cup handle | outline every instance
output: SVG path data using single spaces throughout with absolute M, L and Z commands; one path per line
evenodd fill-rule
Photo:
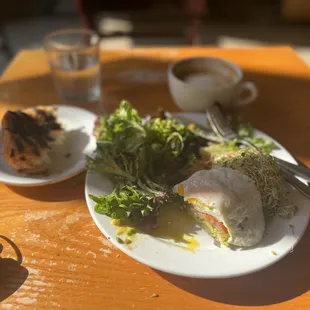
M 236 105 L 242 106 L 250 103 L 256 99 L 258 95 L 258 90 L 254 83 L 250 82 L 244 82 L 240 87 L 238 93 L 236 101 Z

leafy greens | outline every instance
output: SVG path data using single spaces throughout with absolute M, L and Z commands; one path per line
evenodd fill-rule
M 249 123 L 244 123 L 246 124 L 239 124 L 238 129 L 237 127 L 238 135 L 243 138 L 244 138 L 254 145 L 259 149 L 265 154 L 270 154 L 273 150 L 277 148 L 277 147 L 273 141 L 260 137 L 258 137 L 254 136 L 254 130 L 253 126 Z
M 239 137 L 246 139 L 248 141 L 257 148 L 264 154 L 270 154 L 273 150 L 277 149 L 277 147 L 274 142 L 268 139 L 266 139 L 262 137 L 258 137 L 254 135 L 254 130 L 253 126 L 249 123 L 242 123 L 244 124 L 239 124 L 236 129 L 236 133 L 237 132 Z M 215 149 L 217 149 L 223 153 L 227 152 L 226 153 L 238 150 L 240 146 L 241 142 L 237 139 L 232 139 L 234 140 L 227 141 L 221 145 L 222 144 L 215 144 Z
M 239 150 L 238 139 L 220 144 L 214 144 L 206 148 L 206 140 L 202 138 L 190 128 L 172 118 L 167 118 L 158 117 L 146 119 L 142 119 L 136 110 L 126 101 L 122 101 L 119 107 L 112 114 L 101 117 L 98 128 L 96 129 L 97 147 L 94 158 L 87 157 L 87 166 L 88 170 L 102 173 L 109 176 L 116 186 L 112 193 L 98 197 L 90 195 L 91 199 L 96 202 L 95 211 L 113 218 L 133 224 L 144 222 L 159 215 L 159 208 L 167 202 L 182 202 L 183 198 L 172 192 L 172 187 L 189 176 L 193 168 L 201 167 L 201 162 L 205 161 L 204 157 L 206 152 L 214 156 L 228 153 Z M 272 142 L 261 138 L 255 137 L 253 127 L 249 124 L 242 124 L 237 129 L 239 136 L 247 139 L 261 149 L 263 153 L 268 154 L 276 147 Z
M 127 221 L 133 223 L 139 223 L 149 217 L 158 215 L 159 207 L 167 201 L 179 199 L 178 195 L 172 193 L 171 187 L 184 178 L 186 167 L 190 166 L 199 159 L 199 148 L 206 143 L 193 133 L 184 125 L 173 119 L 165 119 L 155 118 L 145 121 L 140 117 L 135 109 L 127 101 L 122 101 L 118 109 L 110 115 L 102 117 L 96 132 L 97 140 L 97 150 L 94 158 L 87 157 L 87 166 L 90 171 L 96 171 L 108 175 L 116 184 L 115 190 L 110 194 L 97 197 L 89 195 L 96 203 L 95 209 L 98 213 L 105 214 L 113 218 Z

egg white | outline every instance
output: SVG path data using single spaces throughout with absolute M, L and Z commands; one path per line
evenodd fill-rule
M 239 171 L 224 167 L 220 167 L 209 170 L 202 170 L 195 173 L 189 178 L 174 187 L 174 191 L 183 194 L 184 200 L 189 202 L 196 211 L 209 214 L 216 218 L 218 221 L 223 223 L 228 230 L 230 236 L 228 243 L 240 246 L 250 246 L 255 244 L 262 239 L 265 228 L 265 224 L 261 200 L 261 195 L 256 186 L 253 180 Z

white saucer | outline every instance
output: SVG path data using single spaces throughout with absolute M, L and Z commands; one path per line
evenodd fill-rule
M 65 127 L 65 141 L 63 145 L 54 147 L 51 151 L 50 156 L 51 159 L 50 164 L 46 165 L 50 173 L 46 176 L 31 176 L 19 173 L 10 167 L 5 161 L 3 155 L 3 146 L 0 142 L 0 182 L 12 185 L 21 186 L 40 186 L 60 182 L 76 175 L 85 170 L 85 155 L 91 155 L 96 147 L 96 143 L 95 138 L 92 134 L 96 118 L 96 115 L 86 110 L 72 106 L 58 105 L 57 115 L 59 120 Z

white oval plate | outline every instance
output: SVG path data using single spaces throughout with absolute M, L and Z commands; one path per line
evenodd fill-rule
M 129 250 L 126 245 L 119 244 L 116 240 L 116 227 L 111 224 L 111 219 L 107 216 L 96 213 L 94 210 L 95 203 L 88 197 L 88 194 L 99 195 L 110 192 L 114 185 L 105 177 L 95 173 L 88 173 L 86 180 L 85 191 L 87 204 L 92 217 L 98 227 L 105 236 L 111 240 L 113 244 L 128 255 L 140 262 L 161 271 L 183 276 L 202 278 L 224 278 L 244 275 L 250 273 L 260 270 L 276 262 L 292 251 L 304 233 L 308 224 L 310 213 L 310 209 L 309 200 L 296 191 L 292 190 L 291 197 L 292 201 L 298 206 L 299 210 L 295 217 L 289 220 L 275 218 L 267 225 L 265 237 L 262 242 L 256 247 L 243 250 L 231 250 L 231 249 L 214 245 L 213 239 L 204 231 L 200 228 L 194 233 L 195 239 L 199 241 L 200 246 L 195 253 L 182 249 L 174 242 L 144 234 L 137 233 L 137 239 L 133 248 Z M 278 150 L 274 151 L 274 155 L 290 162 L 296 163 L 293 157 L 280 145 L 275 141 L 279 148 Z M 205 124 L 205 119 L 204 115 L 197 113 L 177 113 L 199 124 Z M 265 137 L 272 140 L 273 139 L 257 130 L 255 135 Z M 293 230 L 290 225 L 295 225 Z
M 93 135 L 93 130 L 96 118 L 96 115 L 84 109 L 72 106 L 58 105 L 57 115 L 59 120 L 65 126 L 65 135 L 66 135 L 64 144 L 53 147 L 50 154 L 51 162 L 44 167 L 49 168 L 50 174 L 47 176 L 31 176 L 19 173 L 10 167 L 5 161 L 3 155 L 3 146 L 0 142 L 0 182 L 12 185 L 21 186 L 40 186 L 59 182 L 65 180 L 78 174 L 85 170 L 85 155 L 89 155 L 92 154 L 96 147 L 95 137 Z

